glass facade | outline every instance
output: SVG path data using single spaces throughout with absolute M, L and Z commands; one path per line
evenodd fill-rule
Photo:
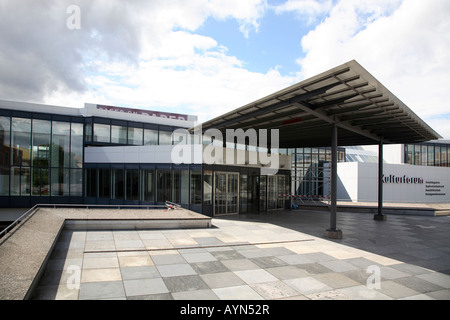
M 167 200 L 199 212 L 206 210 L 207 214 L 234 214 L 278 209 L 284 208 L 287 198 L 278 196 L 289 192 L 290 174 L 285 172 L 276 176 L 259 176 L 259 169 L 251 170 L 244 167 L 213 166 L 205 170 L 204 165 L 144 164 L 122 164 L 84 163 L 84 148 L 103 146 L 127 146 L 173 145 L 172 133 L 175 127 L 102 118 L 92 117 L 53 115 L 28 112 L 4 112 L 0 110 L 0 196 L 1 206 L 30 206 L 40 203 L 68 203 L 108 205 L 121 204 L 162 204 Z
M 288 154 L 292 154 L 292 189 L 295 195 L 307 197 L 314 196 L 328 196 L 323 194 L 323 188 L 324 180 L 328 179 L 324 173 L 324 169 L 327 164 L 331 162 L 331 148 L 296 148 L 287 150 Z M 338 162 L 345 162 L 346 157 L 345 148 L 338 148 Z
M 0 196 L 39 197 L 47 197 L 52 196 L 56 197 L 65 196 L 82 197 L 83 175 L 83 124 L 69 121 L 56 121 L 32 118 L 0 116 L 0 139 L 1 143 L 0 174 Z M 38 202 L 45 202 L 48 200 L 38 200 Z
M 450 167 L 450 143 L 438 143 L 428 142 L 430 143 L 412 144 L 408 144 L 404 145 L 404 161 L 406 164 L 427 166 Z

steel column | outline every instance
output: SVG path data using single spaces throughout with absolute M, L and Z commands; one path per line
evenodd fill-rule
M 342 239 L 342 231 L 337 229 L 337 177 L 338 147 L 338 129 L 336 124 L 332 124 L 332 136 L 331 165 L 331 194 L 330 217 L 330 228 L 326 232 L 326 236 L 330 238 L 337 239 Z

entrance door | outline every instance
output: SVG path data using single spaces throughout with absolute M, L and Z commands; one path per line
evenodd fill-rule
M 238 214 L 239 210 L 239 173 L 235 173 L 215 172 L 214 209 L 214 215 L 221 215 Z

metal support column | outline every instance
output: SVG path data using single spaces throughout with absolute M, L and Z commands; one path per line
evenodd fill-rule
M 381 221 L 382 221 L 386 220 L 386 216 L 383 213 L 383 183 L 382 179 L 383 177 L 383 143 L 381 139 L 379 143 L 378 158 L 378 211 L 376 215 L 374 215 L 374 220 Z
M 325 235 L 329 238 L 338 239 L 342 239 L 342 231 L 337 229 L 337 173 L 338 151 L 337 149 L 338 145 L 338 138 L 337 125 L 333 123 L 332 132 L 332 145 L 331 156 L 332 160 L 331 171 L 331 194 L 330 217 L 330 229 L 327 229 Z

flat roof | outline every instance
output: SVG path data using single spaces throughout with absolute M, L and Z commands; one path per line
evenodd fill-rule
M 416 143 L 443 138 L 437 133 L 357 62 L 353 60 L 263 98 L 208 121 L 202 124 L 202 131 L 212 128 L 225 132 L 226 129 L 280 129 L 280 148 L 309 147 L 331 146 L 332 123 L 338 126 L 338 145 L 343 146 L 369 145 L 378 144 L 381 140 L 386 144 Z

